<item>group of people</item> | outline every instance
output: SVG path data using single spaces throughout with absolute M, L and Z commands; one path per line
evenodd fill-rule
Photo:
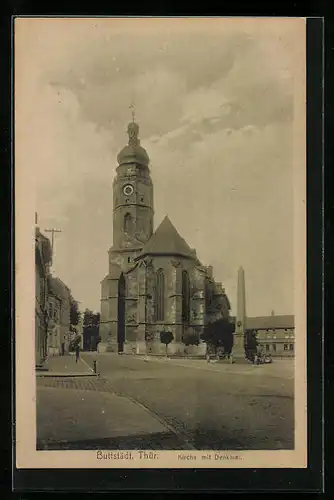
M 245 344 L 245 358 L 254 364 L 263 364 L 272 363 L 272 358 L 270 354 L 266 354 L 263 350 L 263 347 L 259 345 L 256 336 L 255 332 L 252 331 L 248 333 Z

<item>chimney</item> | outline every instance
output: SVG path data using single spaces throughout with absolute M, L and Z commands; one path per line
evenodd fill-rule
M 36 211 L 35 213 L 35 234 L 38 235 L 40 234 L 40 229 L 38 223 L 38 215 Z

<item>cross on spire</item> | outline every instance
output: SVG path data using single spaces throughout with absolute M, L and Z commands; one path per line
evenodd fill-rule
M 135 104 L 133 100 L 131 104 L 129 107 L 131 110 L 132 108 L 132 121 L 135 122 Z

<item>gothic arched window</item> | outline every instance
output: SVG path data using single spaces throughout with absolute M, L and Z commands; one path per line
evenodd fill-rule
M 123 228 L 126 233 L 130 232 L 132 225 L 132 217 L 130 213 L 126 213 L 124 217 L 124 223 Z
M 156 316 L 156 321 L 162 321 L 164 320 L 165 312 L 165 303 L 164 305 L 165 299 L 165 280 L 164 273 L 162 269 L 159 269 L 156 274 L 156 292 L 155 296 Z
M 189 324 L 190 318 L 190 288 L 188 272 L 186 270 L 182 271 L 182 322 L 185 324 Z
M 211 285 L 211 284 L 207 277 L 205 280 L 205 303 L 206 313 L 210 309 L 213 297 Z

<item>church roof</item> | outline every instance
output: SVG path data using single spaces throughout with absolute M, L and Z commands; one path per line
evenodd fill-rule
M 68 287 L 58 278 L 56 277 L 52 277 L 52 275 L 48 276 L 48 283 L 50 292 L 61 299 L 65 300 L 69 300 L 70 296 L 70 291 Z
M 270 315 L 272 316 L 248 317 L 246 319 L 246 328 L 255 330 L 260 329 L 286 329 L 294 328 L 294 315 Z
M 161 223 L 152 236 L 144 246 L 139 258 L 145 255 L 170 255 L 181 256 L 193 259 L 196 259 L 196 255 L 183 238 L 179 234 L 167 215 L 166 215 Z

